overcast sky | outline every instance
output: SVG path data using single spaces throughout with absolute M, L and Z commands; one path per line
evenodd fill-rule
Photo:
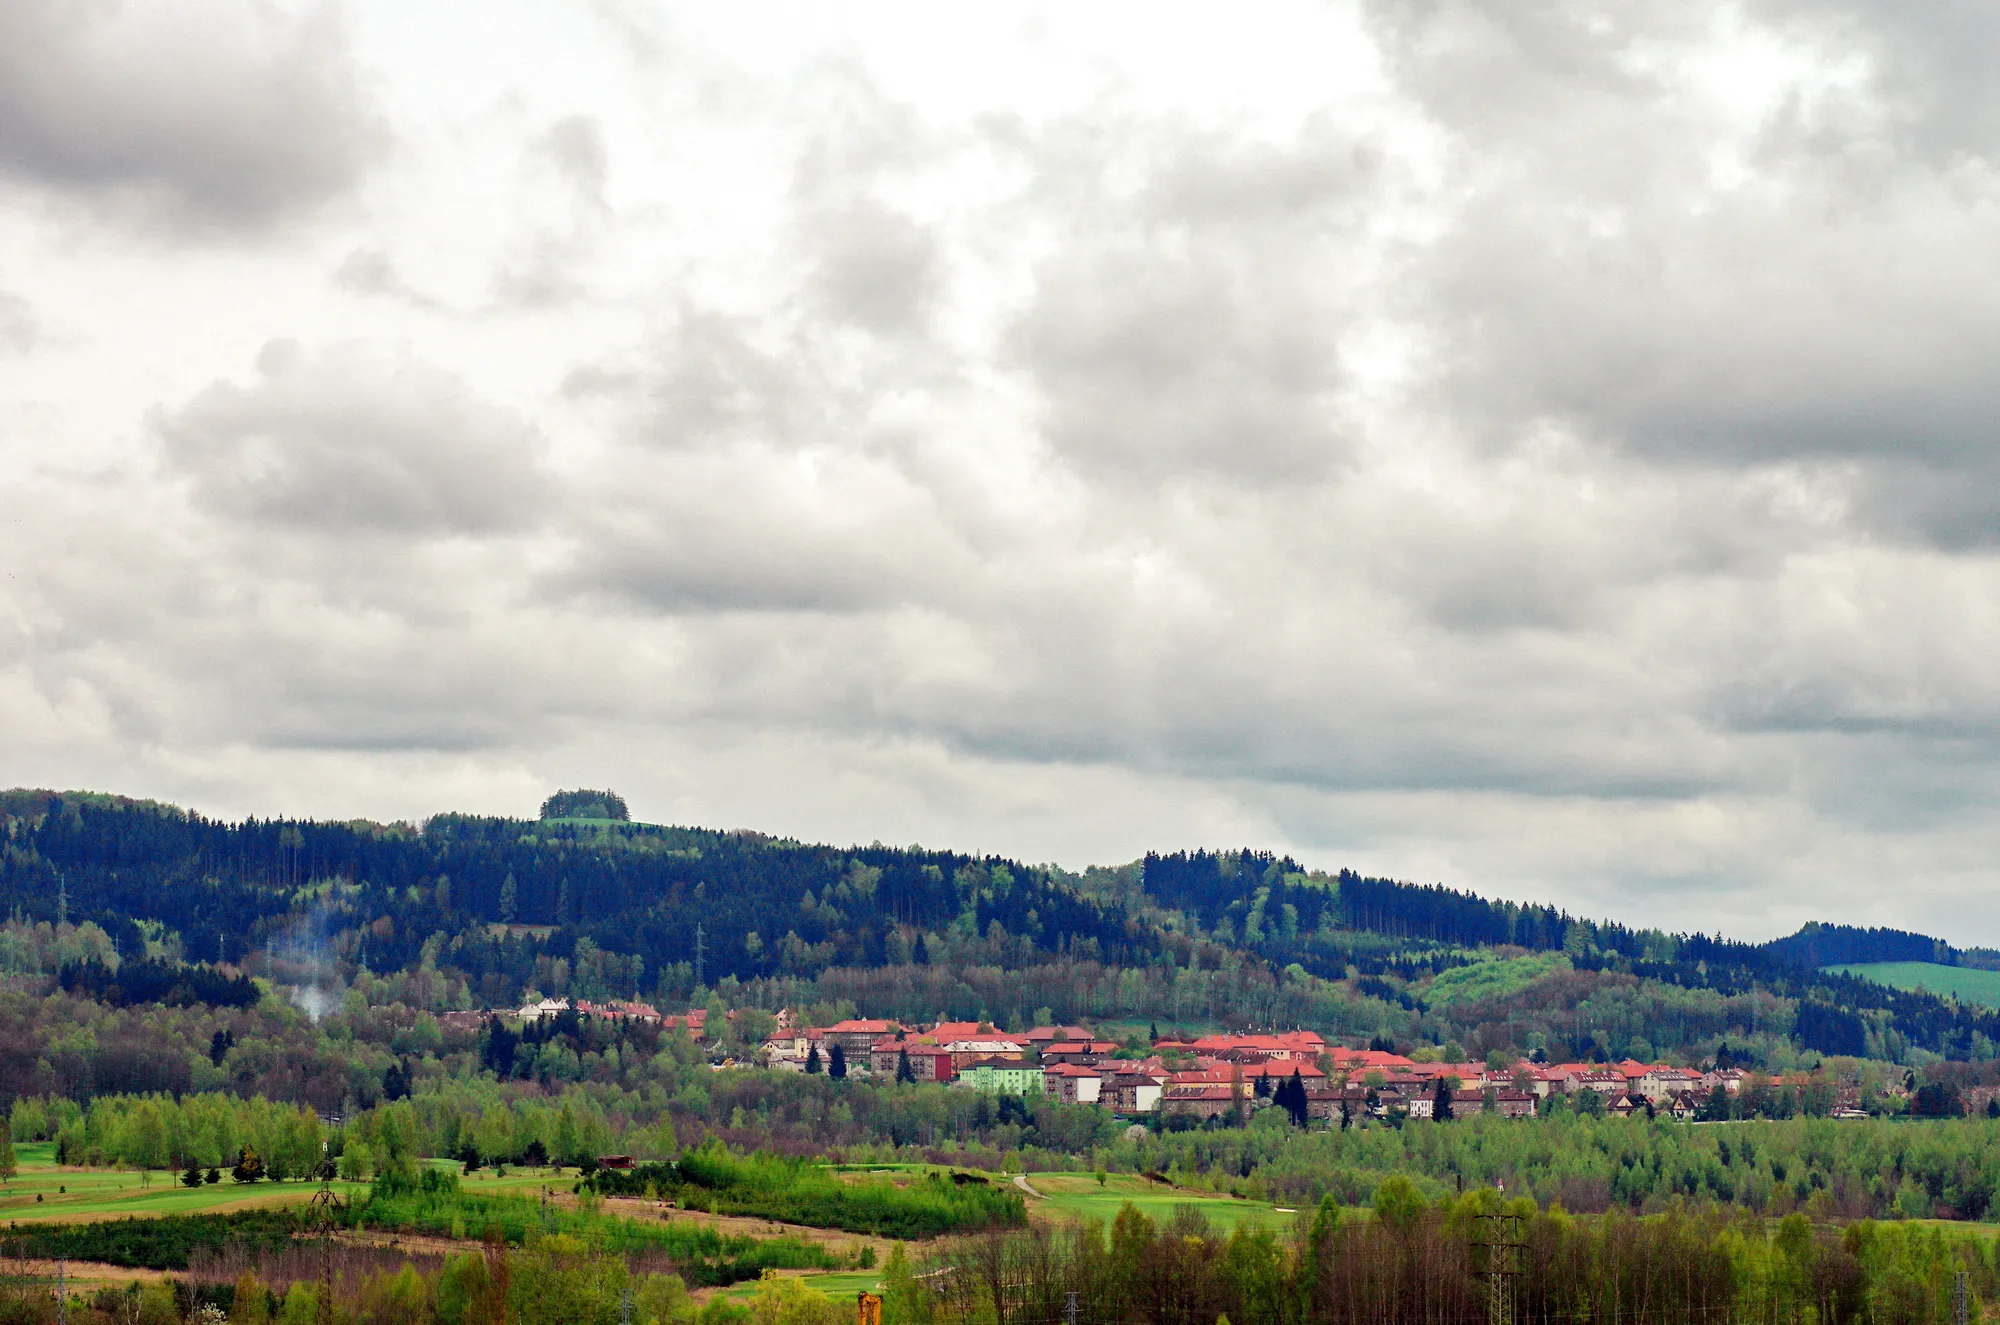
M 1305 7 L 708 5 L 7 0 L 0 8 L 0 784 L 108 789 L 226 814 L 415 817 L 445 809 L 527 815 L 556 786 L 612 786 L 641 818 L 849 841 L 921 842 L 1079 866 L 1184 846 L 1244 845 L 1642 922 L 1767 937 L 1815 916 L 2000 943 L 2000 120 L 2000 9 L 1967 3 L 1411 0 Z

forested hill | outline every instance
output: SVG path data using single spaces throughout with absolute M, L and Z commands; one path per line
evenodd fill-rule
M 843 850 L 734 833 L 618 822 L 532 821 L 441 814 L 422 825 L 251 820 L 233 825 L 154 803 L 15 790 L 0 795 L 7 849 L 0 867 L 0 907 L 25 918 L 53 921 L 64 889 L 70 919 L 100 923 L 127 953 L 140 950 L 139 921 L 155 921 L 179 933 L 188 956 L 233 961 L 291 929 L 301 912 L 328 911 L 332 928 L 365 927 L 355 941 L 361 957 L 377 972 L 414 965 L 428 937 L 501 924 L 526 926 L 539 951 L 569 958 L 585 938 L 605 952 L 639 957 L 651 972 L 701 959 L 702 982 L 912 960 L 924 934 L 1007 935 L 1027 952 L 1086 954 L 1108 961 L 1144 960 L 1150 934 L 1130 922 L 1121 903 L 1087 897 L 1042 872 L 1003 860 L 880 845 Z M 509 939 L 497 938 L 472 970 L 507 964 Z
M 1813 922 L 1802 927 L 1796 934 L 1767 943 L 1764 950 L 1778 958 L 1809 969 L 1838 964 L 1886 962 L 1926 962 L 1947 965 L 1958 964 L 1960 954 L 1945 941 L 1913 932 L 1884 928 L 1863 928 Z
M 1196 1006 L 1214 1021 L 1317 1022 L 1321 1029 L 1444 1038 L 1462 1021 L 1484 1038 L 1524 1034 L 1532 1011 L 1555 1049 L 1605 1040 L 1607 1016 L 1588 1000 L 1615 990 L 1631 1038 L 1668 1017 L 1689 1045 L 1737 1034 L 1779 1035 L 1812 1052 L 1897 1055 L 1908 1045 L 1958 1058 L 1989 1057 L 2000 1030 L 1995 1013 L 1812 969 L 1823 962 L 1902 949 L 1920 936 L 1819 926 L 1772 945 L 1638 929 L 1434 886 L 1307 870 L 1291 859 L 1253 851 L 1178 853 L 1078 875 L 1017 861 L 914 848 L 829 846 L 567 813 L 624 814 L 615 793 L 576 793 L 540 821 L 439 814 L 421 825 L 298 821 L 221 822 L 170 806 L 93 793 L 0 792 L 0 908 L 20 922 L 93 921 L 109 938 L 107 970 L 65 973 L 66 988 L 109 989 L 116 959 L 146 957 L 154 984 L 197 999 L 241 968 L 323 960 L 341 983 L 356 973 L 449 969 L 478 1003 L 499 1004 L 562 979 L 586 997 L 644 995 L 669 1001 L 763 980 L 770 998 L 835 997 L 882 1016 L 968 1005 L 1024 1017 L 1030 999 L 1076 1016 L 1114 1006 L 1130 1017 L 1177 1017 Z M 1491 965 L 1514 974 L 1496 981 L 1456 980 L 1458 1010 L 1435 1004 L 1429 983 L 1461 967 Z M 973 990 L 971 971 L 1037 972 Z M 173 971 L 173 961 L 230 966 L 232 974 Z M 1647 990 L 1700 990 L 1707 1003 Z

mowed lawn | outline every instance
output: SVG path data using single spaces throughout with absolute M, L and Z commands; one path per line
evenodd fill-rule
M 318 1188 L 315 1182 L 282 1182 L 235 1183 L 224 1170 L 220 1182 L 191 1189 L 180 1185 L 178 1173 L 156 1171 L 146 1175 L 127 1170 L 55 1165 L 53 1143 L 17 1143 L 17 1177 L 0 1187 L 0 1222 L 45 1220 L 78 1221 L 176 1214 L 209 1213 L 306 1202 Z M 466 1190 L 489 1195 L 535 1194 L 546 1185 L 552 1192 L 567 1193 L 578 1179 L 573 1169 L 558 1175 L 549 1170 L 510 1168 L 503 1177 L 489 1168 L 464 1176 Z M 330 1186 L 345 1199 L 367 1193 L 367 1184 L 335 1180 Z M 458 1166 L 450 1161 L 431 1161 L 455 1170 Z
M 1950 996 L 1964 1002 L 2000 1008 L 2000 972 L 1922 962 L 1883 962 L 1827 966 L 1825 970 L 1853 975 L 1905 991 L 1921 991 Z
M 1132 1174 L 1108 1174 L 1102 1188 L 1091 1173 L 1036 1173 L 1027 1176 L 1028 1183 L 1045 1199 L 1028 1198 L 1030 1217 L 1109 1222 L 1128 1201 L 1159 1226 L 1169 1221 L 1179 1207 L 1190 1206 L 1199 1211 L 1215 1229 L 1229 1231 L 1245 1223 L 1281 1227 L 1294 1217 L 1269 1203 L 1183 1191 Z

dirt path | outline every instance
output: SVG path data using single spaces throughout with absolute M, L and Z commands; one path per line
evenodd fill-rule
M 1012 1181 L 1019 1189 L 1031 1197 L 1038 1199 L 1046 1199 L 1043 1194 L 1036 1190 L 1029 1182 L 1025 1175 L 1016 1175 Z

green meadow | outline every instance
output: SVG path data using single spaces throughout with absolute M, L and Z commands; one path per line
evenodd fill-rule
M 25 1222 L 39 1220 L 80 1220 L 215 1212 L 305 1201 L 315 1189 L 313 1184 L 261 1182 L 239 1185 L 224 1175 L 221 1182 L 190 1189 L 180 1185 L 178 1174 L 158 1171 L 143 1173 L 132 1170 L 59 1166 L 54 1162 L 54 1143 L 16 1143 L 17 1176 L 0 1186 L 0 1222 Z M 344 1196 L 366 1189 L 362 1184 L 334 1183 Z
M 1029 1216 L 1065 1220 L 1104 1222 L 1113 1219 L 1128 1201 L 1157 1224 L 1165 1224 L 1179 1207 L 1192 1206 L 1217 1230 L 1228 1231 L 1246 1223 L 1280 1226 L 1293 1218 L 1269 1203 L 1183 1191 L 1131 1174 L 1108 1174 L 1101 1188 L 1093 1174 L 1078 1171 L 1028 1174 L 1028 1182 L 1044 1199 L 1029 1201 Z
M 17 1177 L 0 1186 L 0 1223 L 45 1220 L 84 1221 L 135 1216 L 208 1213 L 300 1203 L 310 1198 L 318 1184 L 303 1182 L 237 1184 L 224 1173 L 220 1182 L 190 1189 L 180 1185 L 178 1173 L 56 1165 L 53 1142 L 16 1143 Z M 509 1169 L 503 1178 L 490 1168 L 468 1175 L 462 1180 L 467 1191 L 487 1195 L 533 1194 L 545 1186 L 553 1192 L 568 1192 L 576 1180 L 573 1172 L 558 1176 L 545 1169 Z M 335 1181 L 331 1185 L 344 1199 L 366 1194 L 369 1184 Z M 456 1170 L 456 1163 L 440 1162 Z
M 1828 966 L 1823 969 L 1864 978 L 1896 989 L 1925 992 L 1953 997 L 1961 1002 L 2000 1008 L 2000 972 L 1922 962 L 1879 962 Z

